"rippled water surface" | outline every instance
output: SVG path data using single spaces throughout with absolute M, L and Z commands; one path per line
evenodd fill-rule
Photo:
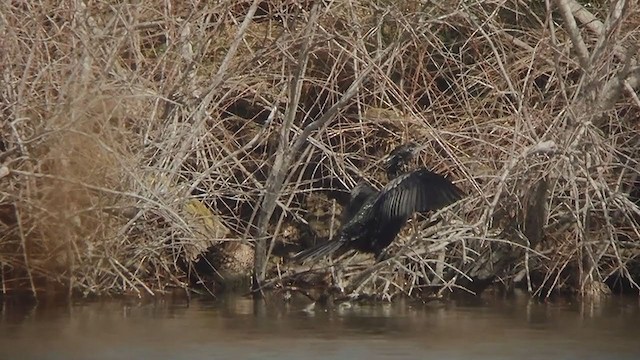
M 151 302 L 111 301 L 105 302 L 28 306 L 12 303 L 0 304 L 0 359 L 326 359 L 640 359 L 640 306 L 637 298 L 629 299 L 615 298 L 599 305 L 588 305 L 568 302 L 540 303 L 519 299 L 480 300 L 469 303 L 459 302 L 437 307 L 407 303 L 367 306 L 353 306 L 332 311 L 303 311 L 305 304 L 272 302 L 265 303 L 237 297 L 214 300 L 166 300 Z

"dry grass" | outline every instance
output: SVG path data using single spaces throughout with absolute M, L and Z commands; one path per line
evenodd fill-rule
M 395 256 L 370 268 L 348 258 L 333 268 L 314 267 L 317 274 L 333 273 L 330 282 L 351 293 L 393 296 L 431 293 L 463 288 L 476 291 L 465 278 L 480 278 L 478 263 L 500 271 L 485 280 L 524 284 L 533 293 L 546 296 L 555 290 L 570 289 L 585 293 L 603 281 L 621 280 L 626 288 L 638 289 L 640 244 L 638 197 L 638 97 L 633 91 L 640 79 L 635 50 L 640 16 L 635 6 L 617 16 L 614 6 L 591 12 L 603 22 L 585 22 L 589 12 L 580 13 L 575 27 L 562 9 L 576 4 L 562 1 L 553 2 L 553 14 L 541 3 L 516 2 L 438 3 L 368 1 L 318 2 L 278 0 L 187 4 L 153 2 L 137 5 L 105 2 L 45 3 L 35 6 L 20 2 L 0 4 L 2 70 L 0 160 L 11 173 L 0 178 L 0 261 L 3 291 L 60 289 L 85 294 L 124 293 L 153 294 L 171 287 L 188 287 L 191 264 L 208 248 L 229 240 L 257 244 L 258 254 L 275 251 L 284 242 L 308 241 L 285 235 L 292 226 L 306 228 L 316 210 L 305 208 L 307 194 L 325 191 L 332 199 L 363 178 L 380 185 L 380 157 L 397 144 L 412 139 L 429 145 L 419 162 L 454 179 L 470 196 L 443 214 L 447 219 L 434 235 L 432 230 L 408 231 L 394 246 Z M 256 271 L 278 283 L 298 269 L 273 268 L 259 258 Z M 494 263 L 496 252 L 509 254 Z

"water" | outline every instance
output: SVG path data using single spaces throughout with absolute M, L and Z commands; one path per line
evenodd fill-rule
M 567 302 L 555 303 L 538 303 L 520 299 L 477 300 L 471 303 L 453 303 L 437 307 L 407 303 L 342 308 L 334 311 L 303 311 L 304 303 L 256 302 L 241 297 L 215 300 L 164 300 L 149 302 L 116 301 L 33 306 L 29 307 L 6 304 L 0 307 L 0 359 L 279 359 L 491 359 L 640 359 L 640 304 L 637 298 L 629 299 L 614 298 L 599 305 L 588 305 Z

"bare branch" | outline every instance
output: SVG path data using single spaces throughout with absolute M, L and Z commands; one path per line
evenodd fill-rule
M 589 60 L 589 53 L 576 22 L 570 5 L 570 0 L 556 0 L 556 4 L 565 22 L 566 27 L 576 51 L 579 62 L 584 71 L 589 71 L 591 64 Z

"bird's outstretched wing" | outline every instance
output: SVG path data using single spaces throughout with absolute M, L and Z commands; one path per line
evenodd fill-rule
M 410 173 L 404 174 L 391 181 L 381 190 L 377 199 L 374 205 L 375 211 L 380 215 L 379 217 L 392 222 L 397 221 L 404 221 L 415 212 L 424 212 L 436 210 L 449 205 L 461 199 L 464 195 L 463 191 L 443 176 L 430 171 L 426 169 L 421 169 Z

